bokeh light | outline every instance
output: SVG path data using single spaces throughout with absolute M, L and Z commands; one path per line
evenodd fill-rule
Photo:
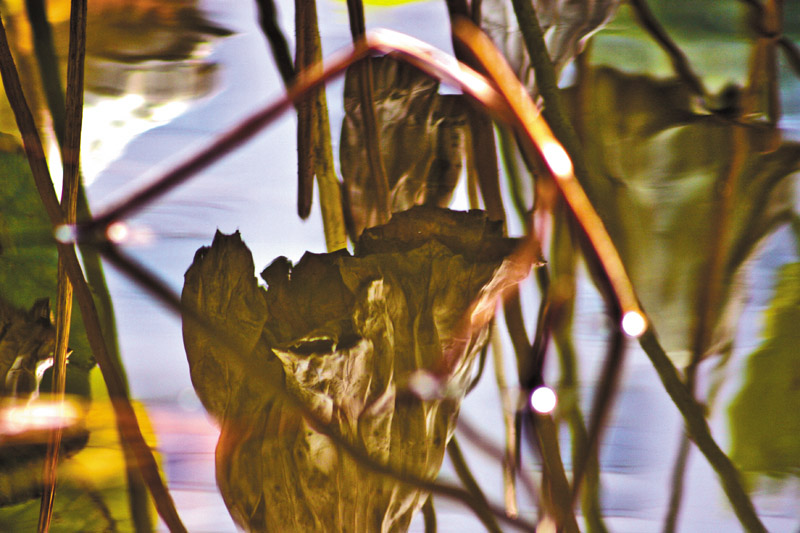
M 630 311 L 625 313 L 622 319 L 621 326 L 624 333 L 631 337 L 638 338 L 644 333 L 647 327 L 647 321 L 641 312 L 637 311 Z
M 54 232 L 54 237 L 59 243 L 66 244 L 71 244 L 75 243 L 77 236 L 77 231 L 74 225 L 62 224 L 55 227 Z
M 123 222 L 117 221 L 110 224 L 106 229 L 106 236 L 112 243 L 119 244 L 125 242 L 128 238 L 130 234 L 129 226 Z
M 559 178 L 567 178 L 571 176 L 573 172 L 573 167 L 569 156 L 560 144 L 552 142 L 545 142 L 541 145 L 541 149 L 543 157 L 554 174 Z
M 551 413 L 557 404 L 557 397 L 554 391 L 550 388 L 546 386 L 541 386 L 533 391 L 530 397 L 530 406 L 536 411 L 543 414 Z

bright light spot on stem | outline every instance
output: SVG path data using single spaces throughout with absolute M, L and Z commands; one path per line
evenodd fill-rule
M 128 226 L 123 222 L 117 221 L 110 224 L 106 229 L 106 236 L 112 243 L 119 244 L 127 240 L 129 236 L 130 232 Z
M 541 386 L 533 391 L 530 398 L 530 406 L 536 411 L 543 414 L 547 414 L 553 411 L 557 402 L 557 398 L 555 392 L 550 388 L 546 386 Z
M 54 230 L 54 236 L 56 240 L 60 243 L 65 244 L 71 244 L 75 243 L 77 236 L 77 231 L 74 225 L 61 224 L 57 226 Z
M 644 333 L 647 327 L 647 323 L 645 318 L 641 312 L 637 311 L 630 311 L 625 313 L 622 319 L 621 326 L 624 333 L 631 337 L 638 338 Z
M 561 145 L 555 142 L 549 141 L 542 143 L 541 148 L 542 154 L 547 164 L 555 175 L 559 178 L 568 178 L 572 176 L 573 171 L 573 167 L 569 156 Z

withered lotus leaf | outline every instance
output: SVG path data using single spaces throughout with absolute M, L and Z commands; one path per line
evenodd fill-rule
M 485 321 L 472 321 L 478 300 L 484 309 L 497 294 L 497 287 L 527 273 L 531 268 L 510 268 L 508 258 L 516 242 L 503 237 L 501 226 L 477 211 L 457 212 L 431 207 L 417 207 L 395 215 L 387 225 L 366 230 L 351 255 L 346 251 L 324 254 L 306 253 L 295 266 L 281 256 L 261 273 L 269 288 L 258 286 L 251 253 L 238 235 L 217 234 L 211 247 L 200 249 L 186 275 L 182 299 L 184 307 L 184 340 L 194 386 L 203 404 L 220 425 L 221 433 L 216 453 L 217 483 L 228 508 L 237 524 L 252 531 L 404 531 L 427 494 L 363 466 L 328 437 L 334 435 L 363 450 L 370 458 L 400 472 L 431 480 L 437 476 L 460 404 L 472 376 L 472 362 L 488 336 Z M 447 393 L 426 399 L 408 392 L 408 384 L 419 371 L 436 372 Z M 296 406 L 296 401 L 326 425 L 323 433 Z
M 389 189 L 388 206 L 391 212 L 401 212 L 415 205 L 447 206 L 455 188 L 466 155 L 468 132 L 466 115 L 467 103 L 463 95 L 438 94 L 439 82 L 416 68 L 389 56 L 371 58 L 374 87 L 372 94 L 378 142 Z M 365 111 L 362 107 L 364 100 L 358 74 L 363 65 L 359 64 L 346 71 L 344 89 L 344 111 L 340 142 L 340 162 L 351 222 L 351 233 L 356 239 L 365 228 L 378 225 L 380 200 L 372 169 L 364 162 L 369 160 L 367 145 L 371 140 L 365 129 Z

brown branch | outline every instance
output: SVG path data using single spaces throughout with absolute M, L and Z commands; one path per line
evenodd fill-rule
M 64 97 L 58 60 L 55 50 L 51 25 L 47 18 L 45 0 L 25 0 L 27 16 L 32 32 L 34 52 L 38 65 L 45 96 L 53 123 L 53 129 L 59 144 L 63 144 L 65 129 L 65 114 Z
M 89 342 L 102 374 L 115 412 L 118 429 L 121 437 L 132 451 L 144 481 L 151 493 L 158 513 L 171 532 L 186 532 L 175 507 L 174 502 L 161 477 L 157 463 L 150 448 L 144 439 L 134 410 L 127 395 L 124 381 L 112 365 L 103 336 L 102 329 L 90 290 L 85 280 L 73 246 L 59 245 L 60 252 L 65 254 L 67 270 L 74 287 Z
M 424 521 L 425 533 L 436 533 L 437 531 L 436 513 L 433 501 L 433 497 L 429 496 L 423 505 L 422 510 Z
M 67 224 L 75 224 L 77 215 L 77 202 L 79 187 L 79 160 L 83 105 L 83 91 L 86 32 L 86 0 L 72 0 L 70 16 L 64 148 L 62 154 L 64 167 L 61 206 Z M 52 391 L 56 400 L 63 401 L 66 385 L 66 361 L 73 303 L 73 287 L 66 273 L 65 258 L 59 254 L 58 267 L 57 337 L 54 361 Z M 56 486 L 58 459 L 62 436 L 62 428 L 57 427 L 50 432 L 45 460 L 43 466 L 43 489 L 38 526 L 38 532 L 49 532 L 52 517 Z
M 527 333 L 522 312 L 519 287 L 515 287 L 507 296 L 503 302 L 503 309 L 506 327 L 516 356 L 518 372 L 521 375 L 528 375 L 529 360 L 531 355 L 531 345 Z
M 460 39 L 467 45 L 494 82 L 512 112 L 513 122 L 521 131 L 520 140 L 530 149 L 535 149 L 542 155 L 567 206 L 582 228 L 595 251 L 606 274 L 623 313 L 634 312 L 643 315 L 632 285 L 618 252 L 601 219 L 595 210 L 575 175 L 577 167 L 585 169 L 582 157 L 569 154 L 550 128 L 505 60 L 486 35 L 466 20 L 462 19 L 455 22 L 455 30 Z M 569 125 L 563 124 L 562 129 Z
M 486 497 L 471 472 L 462 453 L 455 434 L 447 445 L 448 455 L 455 470 L 458 476 L 465 488 L 472 496 L 476 501 L 482 503 L 488 512 L 488 501 Z M 483 512 L 478 516 L 488 531 L 498 533 L 502 532 L 491 513 Z
M 306 219 L 310 214 L 313 198 L 313 185 L 316 166 L 316 156 L 315 145 L 318 132 L 315 132 L 315 104 L 321 93 L 324 96 L 324 87 L 318 87 L 313 90 L 306 99 L 296 102 L 297 116 L 297 158 L 298 166 L 297 207 L 299 218 Z M 296 72 L 302 71 L 317 63 L 321 54 L 321 49 L 316 10 L 316 0 L 305 2 L 301 0 L 295 0 L 295 21 L 296 43 L 295 66 Z
M 36 186 L 51 223 L 55 226 L 63 223 L 64 215 L 53 187 L 44 152 L 32 114 L 23 92 L 18 73 L 9 46 L 4 25 L 0 14 L 0 70 L 6 95 L 13 111 L 18 128 L 22 137 L 23 145 Z

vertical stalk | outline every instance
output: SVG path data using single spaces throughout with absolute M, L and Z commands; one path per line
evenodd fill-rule
M 66 359 L 69 339 L 73 294 L 72 286 L 66 272 L 65 260 L 60 252 L 58 263 L 58 276 L 56 330 L 56 344 L 54 352 L 54 359 L 52 389 L 52 394 L 54 401 L 60 404 L 65 400 L 64 393 L 66 378 Z M 56 426 L 49 433 L 47 450 L 43 465 L 43 492 L 41 502 L 38 526 L 37 531 L 42 532 L 49 532 L 54 503 L 58 458 L 62 436 L 62 427 Z
M 328 251 L 334 251 L 346 247 L 346 236 L 342 207 L 340 186 L 335 174 L 325 91 L 322 87 L 312 91 L 308 98 L 296 104 L 298 113 L 298 214 L 305 219 L 310 212 L 313 192 L 313 180 L 315 175 L 318 185 L 325 236 Z M 318 68 L 322 57 L 315 0 L 306 1 L 296 0 L 295 7 L 297 46 L 295 63 L 297 73 L 311 67 Z
M 506 177 L 506 182 L 510 191 L 514 207 L 522 223 L 527 224 L 529 220 L 529 209 L 522 184 L 522 178 L 517 161 L 517 156 L 516 141 L 510 129 L 505 125 L 498 125 L 497 130 L 500 152 Z
M 584 463 L 584 487 L 581 491 L 581 506 L 588 533 L 605 533 L 607 529 L 604 523 L 600 503 L 600 492 L 598 446 L 590 447 L 583 415 L 580 408 L 581 404 L 577 372 L 577 358 L 571 336 L 575 294 L 577 255 L 573 232 L 563 202 L 557 202 L 553 210 L 553 234 L 550 263 L 553 273 L 552 287 L 550 293 L 554 317 L 552 321 L 553 337 L 561 368 L 559 390 L 562 400 L 561 409 L 569 427 L 572 443 L 572 456 L 573 474 L 577 464 Z M 575 484 L 573 480 L 573 499 L 575 495 Z
M 425 533 L 437 533 L 437 526 L 436 513 L 433 500 L 433 496 L 429 495 L 422 508 L 422 511 L 424 519 L 424 528 Z
M 62 153 L 63 179 L 61 206 L 66 224 L 75 225 L 77 217 L 77 201 L 79 186 L 79 160 L 83 105 L 83 91 L 86 30 L 86 0 L 73 0 L 71 4 L 67 83 L 64 149 Z M 66 272 L 66 259 L 61 251 L 63 245 L 59 247 L 58 272 L 58 289 L 56 343 L 52 392 L 57 402 L 63 402 L 66 382 L 66 358 L 71 320 L 73 288 Z M 58 427 L 51 430 L 43 471 L 43 491 L 38 528 L 40 532 L 49 531 L 54 503 L 57 467 L 63 429 Z
M 579 529 L 571 503 L 570 488 L 563 466 L 558 439 L 557 427 L 551 415 L 537 414 L 528 408 L 525 412 L 527 415 L 525 424 L 532 433 L 531 440 L 536 439 L 542 459 L 543 477 L 543 501 L 545 505 L 546 515 L 554 520 L 559 531 L 566 533 L 579 533 Z
M 514 418 L 517 407 L 508 386 L 503 365 L 503 358 L 502 343 L 496 330 L 492 327 L 491 336 L 491 347 L 494 364 L 496 380 L 500 395 L 505 437 L 505 444 L 502 464 L 503 468 L 504 498 L 506 513 L 510 516 L 514 517 L 518 516 L 518 510 L 516 486 L 516 471 L 518 451 L 516 447 L 517 439 Z
M 456 438 L 454 435 L 447 445 L 447 452 L 459 478 L 467 491 L 476 502 L 481 505 L 482 509 L 479 515 L 488 531 L 495 533 L 500 533 L 501 529 L 492 515 L 489 509 L 488 502 L 483 492 L 471 472 L 460 449 Z
M 664 533 L 674 533 L 678 522 L 683 493 L 685 472 L 691 447 L 691 442 L 689 436 L 684 432 L 681 433 L 679 448 L 672 471 L 670 484 L 671 490 L 667 513 L 662 531 Z

